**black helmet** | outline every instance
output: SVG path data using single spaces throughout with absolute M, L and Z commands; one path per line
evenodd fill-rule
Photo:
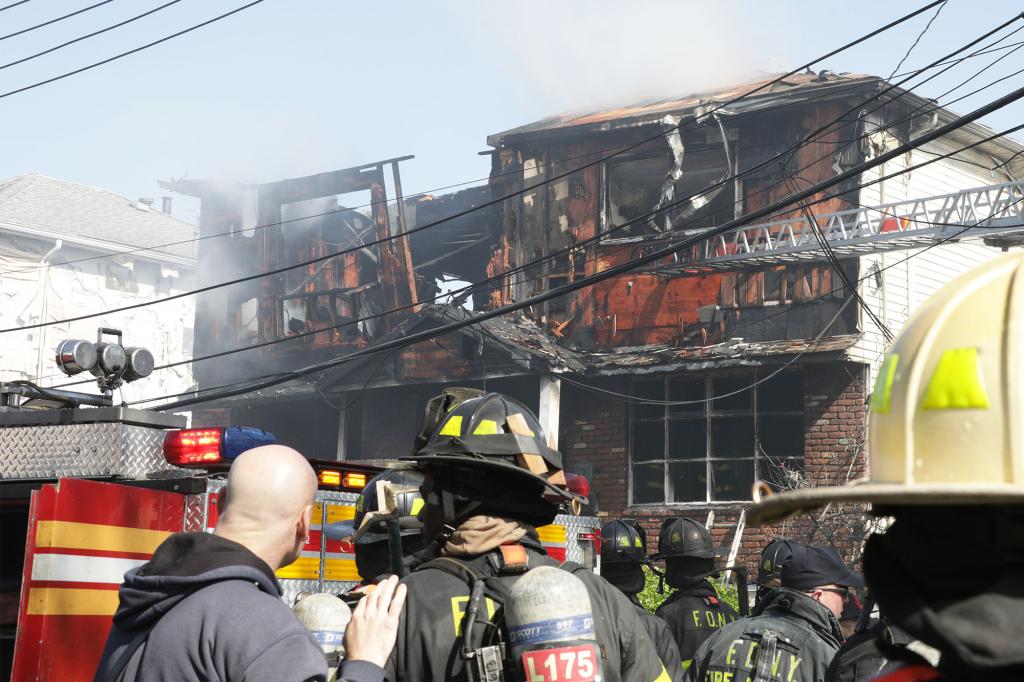
M 444 413 L 426 444 L 406 460 L 415 462 L 429 477 L 424 493 L 441 495 L 445 498 L 427 502 L 443 507 L 445 523 L 450 525 L 475 513 L 503 514 L 535 525 L 544 525 L 552 521 L 560 503 L 579 499 L 568 491 L 560 454 L 546 444 L 539 422 L 530 410 L 517 401 L 495 392 L 465 399 Z M 444 400 L 444 394 L 431 401 L 432 406 Z
M 631 563 L 646 563 L 646 534 L 635 520 L 613 520 L 601 528 L 601 564 L 607 564 L 628 562 Z
M 665 519 L 659 533 L 658 554 L 652 558 L 663 559 L 671 557 L 689 557 L 709 559 L 713 559 L 716 555 L 710 534 L 706 528 L 698 522 L 686 517 L 679 517 Z
M 431 472 L 441 469 L 475 469 L 534 483 L 565 499 L 573 498 L 566 488 L 560 453 L 547 445 L 539 423 L 531 411 L 518 401 L 497 393 L 491 393 L 463 400 L 447 413 L 425 445 L 408 460 L 414 461 L 426 471 Z
M 358 498 L 355 507 L 354 519 L 330 524 L 324 529 L 327 537 L 333 540 L 351 538 L 361 526 L 368 513 L 383 511 L 385 503 L 384 483 L 389 483 L 394 494 L 394 507 L 400 522 L 400 533 L 403 538 L 420 534 L 422 525 L 417 517 L 425 502 L 419 489 L 424 479 L 423 474 L 415 470 L 401 469 L 390 469 L 379 474 L 369 481 Z M 356 546 L 388 541 L 388 532 L 383 523 L 378 523 L 365 530 L 355 542 Z
M 430 440 L 444 419 L 453 409 L 466 400 L 485 396 L 485 392 L 478 389 L 459 387 L 447 388 L 439 395 L 428 401 L 425 411 L 423 424 L 414 441 L 413 455 L 419 452 Z
M 768 586 L 770 582 L 774 587 L 779 584 L 782 567 L 794 556 L 794 548 L 798 543 L 785 539 L 776 539 L 769 543 L 762 552 L 758 567 L 756 583 Z

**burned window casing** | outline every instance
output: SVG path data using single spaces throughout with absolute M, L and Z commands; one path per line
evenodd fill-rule
M 671 160 L 668 154 L 656 156 L 618 159 L 606 162 L 606 193 L 607 199 L 605 233 L 610 238 L 627 238 L 651 233 L 646 217 L 658 204 L 665 179 L 671 168 Z
M 764 480 L 777 489 L 791 487 L 803 470 L 804 435 L 803 378 L 799 371 L 787 371 L 771 377 L 769 371 L 635 380 L 630 391 L 634 401 L 629 418 L 630 442 L 631 504 L 674 504 L 749 501 L 754 480 Z
M 636 238 L 677 231 L 712 227 L 734 217 L 734 183 L 726 179 L 733 171 L 735 144 L 731 139 L 724 143 L 721 132 L 700 130 L 683 136 L 671 133 L 666 138 L 641 145 L 636 151 L 606 161 L 602 164 L 603 198 L 601 229 L 605 241 Z

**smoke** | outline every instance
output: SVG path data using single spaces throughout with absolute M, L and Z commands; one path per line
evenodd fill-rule
M 691 94 L 752 79 L 781 61 L 741 6 L 725 3 L 665 1 L 649 2 L 545 2 L 541 0 L 526 0 L 521 2 L 460 4 L 451 19 L 464 24 L 463 29 L 480 40 L 484 54 L 495 69 L 494 96 L 508 96 L 501 83 L 510 82 L 515 96 L 545 107 L 546 114 Z

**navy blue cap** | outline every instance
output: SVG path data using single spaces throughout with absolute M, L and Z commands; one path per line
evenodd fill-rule
M 836 585 L 853 588 L 862 588 L 865 584 L 862 577 L 850 571 L 835 548 L 810 545 L 795 545 L 792 558 L 783 565 L 781 573 L 781 586 L 799 590 L 807 590 L 828 585 Z

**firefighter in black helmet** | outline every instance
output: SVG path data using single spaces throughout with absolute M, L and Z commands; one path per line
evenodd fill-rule
M 756 579 L 757 589 L 755 606 L 761 603 L 770 591 L 781 586 L 781 572 L 784 565 L 793 557 L 795 542 L 785 539 L 774 539 L 762 551 L 758 566 Z
M 665 560 L 665 581 L 676 590 L 656 611 L 656 615 L 665 620 L 674 636 L 681 655 L 684 669 L 689 666 L 698 647 L 719 628 L 737 619 L 738 615 L 734 609 L 719 599 L 716 590 L 707 578 L 715 571 L 715 553 L 710 534 L 704 526 L 689 518 L 668 518 L 663 522 L 659 535 L 658 554 L 653 558 Z
M 446 393 L 430 402 L 424 432 L 433 430 L 428 438 L 418 438 L 416 453 L 408 459 L 417 463 L 426 476 L 421 489 L 426 503 L 421 514 L 427 538 L 436 532 L 439 558 L 424 563 L 404 579 L 409 594 L 400 621 L 396 647 L 386 667 L 386 678 L 391 682 L 476 679 L 477 653 L 487 648 L 485 640 L 504 630 L 504 603 L 515 583 L 530 568 L 561 565 L 546 555 L 535 527 L 552 523 L 561 505 L 574 499 L 567 489 L 559 453 L 548 446 L 535 416 L 523 405 L 498 393 L 462 399 Z M 586 623 L 600 646 L 604 681 L 668 682 L 669 678 L 636 610 L 623 595 L 598 576 L 578 566 L 562 566 L 586 585 L 594 618 Z M 554 601 L 550 606 L 557 611 L 561 605 Z
M 395 558 L 400 557 L 402 561 L 402 574 L 408 572 L 417 555 L 423 548 L 422 524 L 418 517 L 424 503 L 419 488 L 423 481 L 423 473 L 408 469 L 392 469 L 378 474 L 368 482 L 356 502 L 356 511 L 353 519 L 330 524 L 324 530 L 329 540 L 348 540 L 354 537 L 355 563 L 362 582 L 348 593 L 358 600 L 366 593 L 366 587 L 374 585 L 387 576 L 396 573 Z M 400 546 L 393 547 L 389 523 L 396 525 Z M 389 521 L 383 518 L 389 511 L 394 518 Z
M 638 594 L 643 590 L 645 583 L 644 565 L 648 564 L 646 549 L 646 532 L 635 520 L 613 520 L 603 526 L 601 532 L 601 575 L 611 584 L 625 594 L 637 608 L 642 621 L 658 651 L 661 661 L 674 680 L 681 680 L 683 672 L 679 651 L 674 638 L 664 621 L 646 610 L 639 601 Z

